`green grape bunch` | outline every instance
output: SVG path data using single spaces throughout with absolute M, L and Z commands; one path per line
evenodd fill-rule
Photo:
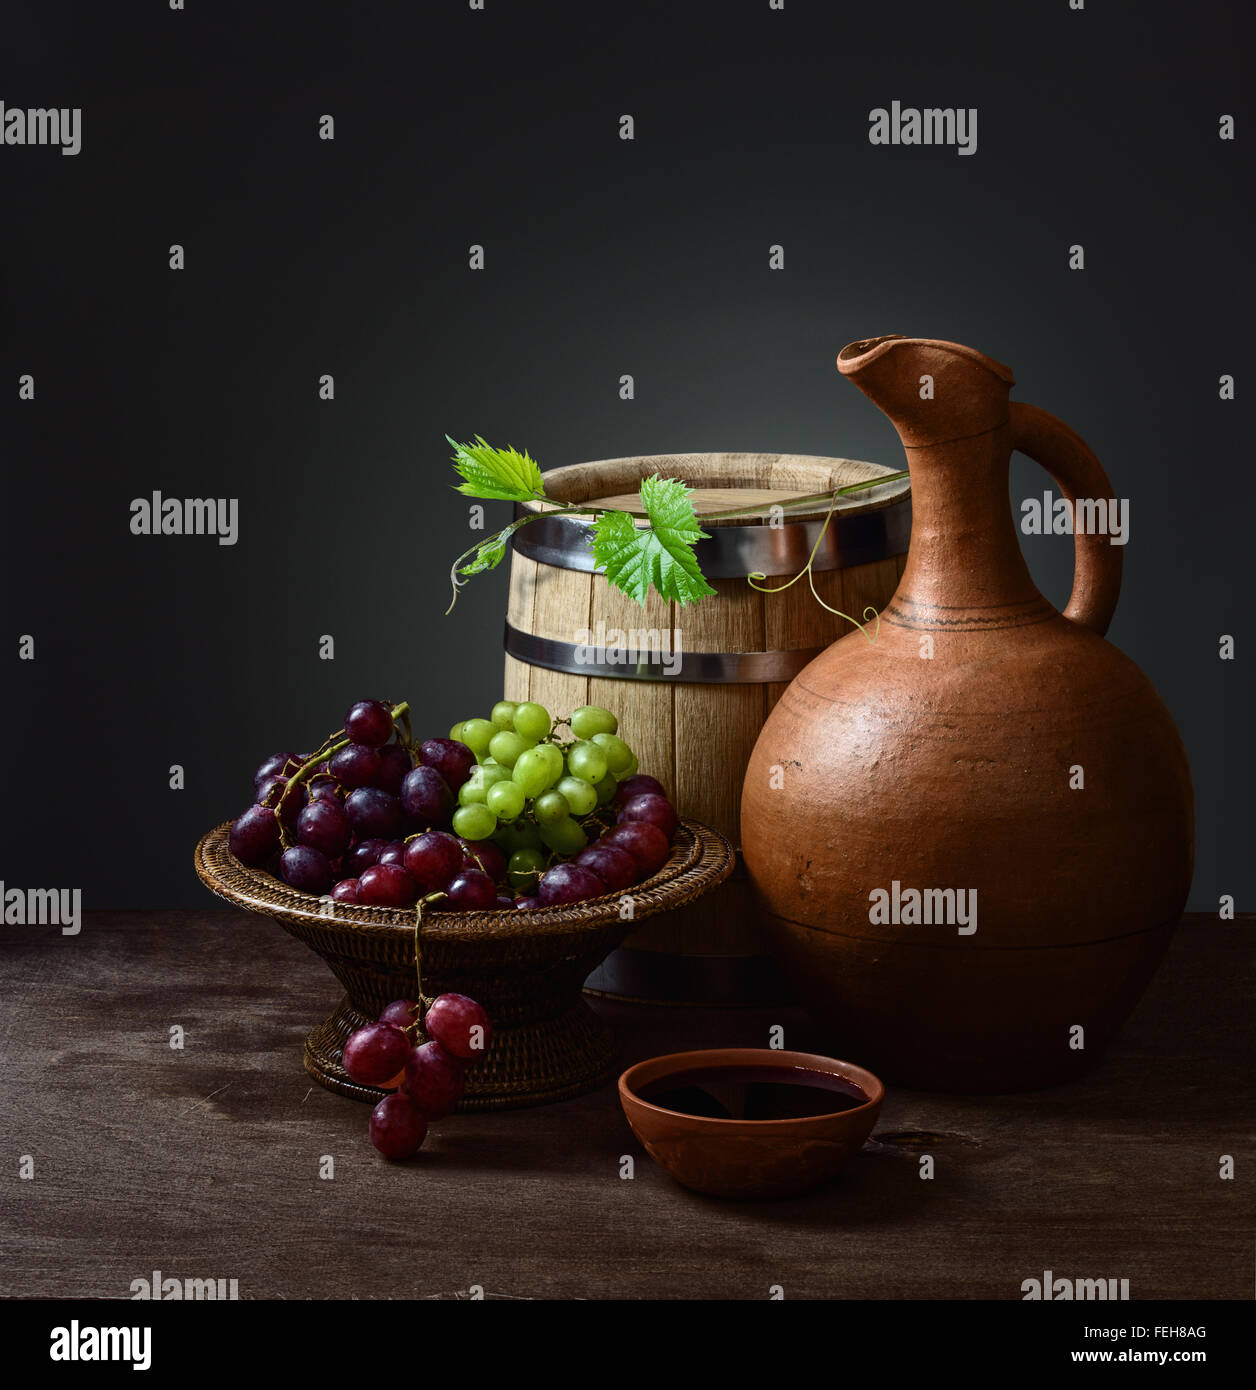
M 454 833 L 469 841 L 493 840 L 508 857 L 508 877 L 516 893 L 535 885 L 548 860 L 545 852 L 567 858 L 579 854 L 614 818 L 598 815 L 614 798 L 620 782 L 637 774 L 639 759 L 618 733 L 618 718 L 608 709 L 592 705 L 581 706 L 564 719 L 556 719 L 538 702 L 497 701 L 488 718 L 472 718 L 456 723 L 448 737 L 471 748 L 477 763 L 458 792 L 458 807 L 451 818 Z

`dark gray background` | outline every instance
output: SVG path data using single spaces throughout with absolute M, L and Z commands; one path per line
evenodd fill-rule
M 1223 891 L 1252 906 L 1250 679 L 1245 626 L 1252 498 L 1250 53 L 1234 3 L 1100 3 L 842 4 L 813 0 L 682 0 L 666 5 L 569 3 L 279 4 L 27 4 L 5 7 L 0 98 L 11 106 L 83 106 L 83 152 L 0 146 L 4 263 L 0 292 L 5 818 L 0 874 L 11 886 L 82 885 L 86 907 L 203 905 L 190 850 L 204 828 L 245 805 L 252 767 L 270 750 L 318 741 L 360 695 L 410 699 L 425 730 L 486 710 L 499 692 L 506 571 L 476 581 L 446 620 L 446 568 L 468 537 L 465 502 L 450 490 L 445 432 L 525 445 L 545 468 L 598 457 L 678 450 L 784 450 L 901 461 L 892 427 L 832 365 L 844 342 L 887 332 L 958 339 L 1013 366 L 1018 396 L 1058 414 L 1089 440 L 1132 510 L 1124 593 L 1110 637 L 1148 672 L 1179 721 L 1195 770 L 1201 835 L 1192 907 L 1212 909 Z M 869 145 L 868 110 L 892 101 L 979 108 L 978 154 Z M 240 498 L 240 543 L 130 535 L 129 502 L 151 493 Z M 1033 573 L 1057 605 L 1068 597 L 1071 539 L 1026 540 Z M 1011 496 L 1039 495 L 1046 475 L 1016 459 Z M 37 400 L 17 401 L 17 375 L 35 373 Z M 1217 660 L 1220 633 L 1236 634 L 1238 661 Z M 1237 375 L 1238 400 L 1218 401 L 1220 373 Z M 487 247 L 486 272 L 466 269 L 471 242 Z M 1237 117 L 1238 141 L 1218 140 L 1220 113 Z M 37 661 L 17 660 L 20 633 L 36 636 Z M 336 402 L 317 400 L 320 373 L 335 374 Z M 170 243 L 186 245 L 187 270 L 166 268 Z M 319 634 L 336 635 L 336 661 L 317 659 Z M 320 114 L 336 116 L 335 143 L 316 138 Z M 1085 272 L 1066 268 L 1072 242 L 1085 244 Z M 635 116 L 635 143 L 617 138 L 619 114 Z M 186 765 L 187 790 L 167 789 L 173 762 Z M 786 270 L 768 271 L 769 244 L 785 246 Z M 636 400 L 618 399 L 620 373 L 636 377 Z

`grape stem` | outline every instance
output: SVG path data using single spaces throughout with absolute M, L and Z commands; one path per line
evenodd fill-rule
M 813 567 L 814 560 L 832 517 L 838 494 L 834 494 L 829 510 L 804 568 L 785 584 L 771 588 L 761 583 L 766 577 L 763 572 L 753 572 L 747 576 L 747 583 L 758 592 L 769 594 L 784 592 L 806 574 L 812 594 L 822 607 L 856 626 L 871 644 L 875 644 L 879 634 L 880 615 L 878 611 L 870 605 L 863 610 L 864 623 L 870 622 L 872 618 L 876 618 L 876 631 L 870 636 L 864 624 L 826 603 L 816 590 Z
M 279 793 L 278 800 L 272 808 L 279 826 L 281 847 L 285 850 L 291 847 L 291 840 L 280 814 L 280 807 L 290 788 L 307 781 L 314 769 L 352 742 L 342 729 L 328 736 L 321 747 L 280 787 L 272 788 L 262 804 L 267 806 L 269 798 Z M 406 701 L 391 707 L 394 724 L 399 718 L 402 722 L 405 732 L 409 736 L 409 706 Z M 408 739 L 406 746 L 411 746 Z
M 416 905 L 414 933 L 414 955 L 418 1014 L 416 1025 L 421 1034 L 427 1010 L 432 1000 L 425 995 L 423 989 L 421 931 L 425 906 L 448 896 L 442 891 L 436 891 L 419 900 Z

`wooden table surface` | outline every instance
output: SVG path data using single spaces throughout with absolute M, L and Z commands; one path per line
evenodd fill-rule
M 788 1298 L 1021 1298 L 1021 1282 L 1048 1269 L 1071 1278 L 1128 1278 L 1131 1298 L 1252 1298 L 1255 1279 L 1252 987 L 1256 921 L 1186 920 L 1158 977 L 1105 1064 L 1083 1083 L 1035 1094 L 977 1099 L 890 1090 L 873 1143 L 831 1188 L 784 1203 L 724 1204 L 679 1189 L 636 1145 L 612 1089 L 548 1108 L 450 1117 L 412 1164 L 387 1165 L 368 1144 L 368 1108 L 317 1087 L 301 1068 L 302 1039 L 340 995 L 323 963 L 270 922 L 231 911 L 88 914 L 77 938 L 50 927 L 3 927 L 0 1086 L 4 1163 L 0 1293 L 12 1297 L 129 1297 L 136 1278 L 236 1278 L 240 1298 L 452 1298 L 478 1285 L 488 1297 L 765 1299 L 777 1284 Z M 649 1008 L 596 1001 L 619 1035 L 625 1060 L 686 1046 L 766 1043 L 769 1024 L 784 1023 L 788 1046 L 807 1046 L 807 1024 L 799 1012 Z M 920 1178 L 920 1154 L 934 1155 L 934 1179 Z M 621 1155 L 635 1156 L 635 1178 L 621 1179 Z M 1224 1154 L 1234 1156 L 1234 1180 L 1219 1177 Z M 168 1045 L 175 1024 L 186 1030 L 183 1050 Z M 19 1177 L 21 1155 L 32 1157 L 34 1178 Z M 326 1154 L 334 1158 L 334 1178 L 319 1177 Z

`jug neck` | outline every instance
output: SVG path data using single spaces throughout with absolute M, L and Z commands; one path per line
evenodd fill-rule
M 1053 610 L 1036 588 L 1023 556 L 1009 498 L 1010 434 L 1006 422 L 979 436 L 940 444 L 905 446 L 911 475 L 913 523 L 906 567 L 885 618 L 907 626 L 946 630 L 1019 624 L 1032 616 L 1048 616 Z
M 1055 612 L 1034 586 L 1021 551 L 1008 496 L 1010 455 L 1009 394 L 1015 379 L 1008 368 L 972 348 L 946 341 L 890 335 L 849 344 L 838 356 L 837 367 L 881 409 L 896 427 L 906 452 L 911 476 L 913 523 L 907 563 L 896 594 L 885 614 L 890 621 L 944 631 L 1019 624 Z

